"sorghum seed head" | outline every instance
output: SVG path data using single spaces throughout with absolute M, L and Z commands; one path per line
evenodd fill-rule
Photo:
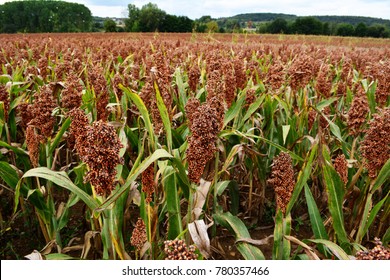
M 191 244 L 188 249 L 187 246 L 183 240 L 182 240 L 174 239 L 176 240 L 169 241 L 165 241 L 164 244 L 164 252 L 166 255 L 166 260 L 196 260 L 198 256 L 195 252 L 195 247 Z
M 131 245 L 135 247 L 139 252 L 147 240 L 146 231 L 146 227 L 144 221 L 140 218 L 138 218 L 135 228 L 133 230 L 131 238 Z
M 388 107 L 378 111 L 378 114 L 374 114 L 372 119 L 369 124 L 369 128 L 365 135 L 360 147 L 361 152 L 363 156 L 366 160 L 365 164 L 371 178 L 375 178 L 382 167 L 386 163 L 390 156 L 390 108 Z
M 348 164 L 344 154 L 338 155 L 334 162 L 334 167 L 337 172 L 344 183 L 345 185 L 348 181 Z
M 287 153 L 281 152 L 278 156 L 274 158 L 273 164 L 272 166 L 271 177 L 267 182 L 272 185 L 274 189 L 276 194 L 277 206 L 284 214 L 286 210 L 287 205 L 290 201 L 295 184 L 294 173 L 292 165 L 292 161 L 291 156 Z

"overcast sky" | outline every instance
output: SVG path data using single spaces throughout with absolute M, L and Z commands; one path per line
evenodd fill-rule
M 127 17 L 127 5 L 131 3 L 140 8 L 144 5 L 150 2 L 157 4 L 159 8 L 170 14 L 187 16 L 192 19 L 196 19 L 204 15 L 210 15 L 214 18 L 231 16 L 242 13 L 248 13 L 265 12 L 294 14 L 299 16 L 318 15 L 342 15 L 365 16 L 390 19 L 390 0 L 329 0 L 325 1 L 307 0 L 237 0 L 233 1 L 229 0 L 74 0 L 70 0 L 66 2 L 74 2 L 86 5 L 92 12 L 93 16 L 112 17 Z M 0 3 L 9 2 L 9 0 L 0 0 Z

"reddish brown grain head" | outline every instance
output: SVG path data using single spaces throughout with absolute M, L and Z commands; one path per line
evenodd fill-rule
M 62 107 L 71 110 L 75 108 L 79 108 L 82 102 L 82 93 L 83 87 L 80 83 L 80 81 L 76 75 L 74 74 L 70 74 L 67 78 L 66 82 L 65 83 L 65 88 L 62 90 L 61 95 L 61 103 Z
M 145 198 L 146 203 L 150 203 L 152 201 L 152 197 L 155 190 L 154 171 L 154 164 L 151 164 L 146 170 L 142 172 L 141 177 L 142 186 L 142 190 L 146 195 L 146 200 Z
M 103 121 L 97 121 L 92 124 L 92 126 L 88 125 L 81 128 L 82 131 L 75 131 L 76 137 L 76 144 L 75 146 L 81 160 L 86 163 L 89 169 L 85 178 L 85 180 L 90 182 L 94 188 L 97 194 L 104 196 L 105 195 L 109 195 L 115 187 L 116 166 L 123 163 L 123 159 L 119 155 L 119 150 L 123 147 L 117 135 L 113 126 Z M 82 124 L 85 124 L 85 119 L 81 114 L 77 120 L 76 116 L 74 119 Z
M 29 126 L 34 126 L 36 129 L 38 134 L 45 136 L 46 139 L 51 136 L 53 132 L 53 128 L 55 123 L 55 117 L 51 115 L 53 111 L 57 106 L 56 102 L 54 99 L 52 89 L 47 85 L 42 87 L 40 92 L 35 93 L 34 96 L 35 98 L 32 105 L 29 109 L 31 109 L 29 113 L 32 118 L 28 125 Z
M 140 218 L 138 218 L 138 219 L 132 233 L 130 241 L 131 245 L 135 247 L 138 251 L 140 251 L 147 240 L 146 231 L 146 227 L 144 221 Z
M 40 144 L 44 139 L 44 137 L 38 134 L 37 135 L 33 126 L 28 126 L 26 130 L 26 143 L 29 154 L 29 157 L 33 167 L 38 167 L 39 160 Z
M 334 167 L 337 172 L 344 183 L 345 185 L 348 181 L 348 163 L 346 159 L 344 154 L 339 154 L 341 155 L 338 155 L 334 162 Z
M 390 157 L 390 108 L 384 108 L 386 109 L 380 110 L 378 114 L 374 114 L 372 119 L 369 124 L 369 128 L 361 144 L 360 150 L 363 156 L 366 160 L 366 166 L 368 170 L 370 178 L 375 178 L 382 167 L 387 161 Z
M 375 238 L 375 243 L 376 243 L 375 247 L 370 250 L 366 251 L 358 251 L 356 254 L 356 260 L 390 260 L 390 252 L 389 248 L 384 247 L 381 242 L 379 238 Z
M 194 64 L 190 69 L 188 73 L 188 79 L 189 77 L 188 83 L 190 88 L 192 92 L 196 92 L 197 86 L 198 85 L 201 74 L 199 67 L 197 64 Z
M 367 97 L 362 88 L 360 87 L 356 94 L 354 95 L 351 106 L 348 112 L 347 120 L 347 124 L 351 135 L 357 136 L 362 130 L 362 126 L 366 121 L 366 117 L 369 110 Z
M 8 91 L 7 92 L 6 87 L 0 84 L 0 103 L 1 101 L 4 105 L 4 110 L 5 120 L 7 123 L 8 118 L 8 114 L 10 103 Z
M 192 99 L 189 100 L 186 107 L 186 113 L 188 117 L 191 135 L 188 139 L 187 159 L 188 163 L 188 175 L 191 182 L 198 183 L 202 175 L 207 162 L 212 159 L 216 150 L 216 143 L 217 135 L 222 125 L 223 117 L 222 111 L 219 112 L 217 108 L 221 106 L 221 104 L 216 98 L 212 98 L 211 100 L 197 107 L 198 102 Z
M 170 240 L 164 241 L 164 252 L 166 256 L 165 260 L 197 260 L 198 255 L 195 252 L 195 246 L 193 245 L 187 246 L 187 245 L 184 240 L 180 240 L 176 239 L 174 240 Z
M 292 194 L 295 184 L 294 173 L 292 165 L 292 161 L 291 156 L 287 153 L 281 152 L 278 156 L 274 158 L 272 166 L 271 176 L 268 182 L 274 188 L 276 195 L 277 206 L 284 214 L 288 204 L 291 198 Z

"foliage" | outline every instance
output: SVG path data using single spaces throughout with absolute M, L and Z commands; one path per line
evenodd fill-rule
M 19 32 L 28 33 L 51 32 L 86 32 L 91 31 L 92 23 L 92 18 L 91 11 L 85 6 L 81 4 L 64 2 L 65 1 L 46 1 L 40 0 L 38 1 L 17 1 L 7 2 L 0 6 L 0 33 L 14 33 Z
M 288 14 L 266 13 L 249 13 L 247 14 L 241 14 L 231 17 L 216 19 L 219 26 L 228 32 L 232 32 L 235 28 L 231 25 L 242 27 L 246 27 L 247 23 L 252 22 L 256 27 L 258 33 L 285 34 L 301 34 L 324 35 L 351 36 L 363 37 L 390 38 L 390 21 L 382 19 L 366 17 L 352 16 L 323 16 L 301 17 Z
M 18 236 L 20 231 L 14 220 L 15 216 L 21 215 L 36 225 L 37 237 L 44 246 L 37 248 L 46 259 L 176 259 L 190 254 L 191 258 L 228 258 L 233 249 L 236 259 L 351 259 L 378 237 L 386 247 L 389 241 L 389 177 L 390 171 L 388 122 L 390 101 L 388 87 L 390 74 L 389 45 L 386 40 L 312 36 L 264 35 L 260 41 L 256 35 L 210 34 L 130 34 L 125 38 L 120 34 L 39 34 L 1 35 L 0 116 L 0 185 L 2 189 L 1 241 L 17 242 L 7 234 Z M 201 24 L 215 24 L 211 17 L 204 17 Z M 231 236 L 235 239 L 227 244 L 221 242 Z M 181 248 L 178 255 L 171 248 Z M 264 236 L 260 241 L 253 237 Z
M 116 24 L 114 20 L 110 19 L 106 19 L 108 20 L 105 20 L 103 24 L 105 32 L 116 32 L 117 30 Z
M 126 26 L 126 30 L 130 32 L 152 32 L 156 31 L 165 32 L 192 32 L 192 20 L 185 16 L 168 15 L 164 10 L 159 9 L 157 5 L 152 3 L 148 3 L 140 9 L 133 4 L 128 4 L 128 17 L 125 22 Z

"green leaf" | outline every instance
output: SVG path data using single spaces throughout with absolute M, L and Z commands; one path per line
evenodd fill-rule
M 24 150 L 20 148 L 14 147 L 5 142 L 1 141 L 0 142 L 0 147 L 4 147 L 13 151 L 14 152 L 16 153 L 14 154 L 28 156 L 28 153 Z
M 383 247 L 384 246 L 388 247 L 388 245 L 390 241 L 390 226 L 386 231 L 386 232 L 382 238 Z
M 119 188 L 118 188 L 108 197 L 106 201 L 104 201 L 96 211 L 101 211 L 105 210 L 108 206 L 117 200 L 122 194 L 126 192 L 126 190 L 130 188 L 132 182 L 134 182 L 140 174 L 148 168 L 150 164 L 162 158 L 172 158 L 172 155 L 170 154 L 166 151 L 162 149 L 158 149 L 151 155 L 138 165 L 133 167 L 123 186 Z
M 221 214 L 214 214 L 213 216 L 216 222 L 229 230 L 233 234 L 235 235 L 236 240 L 241 239 L 250 238 L 250 235 L 245 225 L 238 217 L 234 216 L 229 212 L 226 212 Z M 244 241 L 241 241 L 236 244 L 238 250 L 246 260 L 264 260 L 265 258 L 261 250 L 254 246 Z
M 290 260 L 291 248 L 290 240 L 284 238 L 284 236 L 292 234 L 291 233 L 291 214 L 289 213 L 283 218 L 283 241 L 282 239 L 283 245 L 283 251 L 282 255 L 284 260 Z
M 320 101 L 316 106 L 316 109 L 319 111 L 323 111 L 321 110 L 325 108 L 326 107 L 327 107 L 337 100 L 339 99 L 335 97 L 332 98 L 331 98 L 324 100 Z
M 305 184 L 305 191 L 306 203 L 308 207 L 308 211 L 313 232 L 316 239 L 323 239 L 328 240 L 329 238 L 324 225 L 319 211 L 313 196 L 307 184 Z M 328 254 L 322 244 L 318 246 L 321 253 L 326 255 Z
M 99 206 L 97 202 L 90 196 L 88 194 L 78 187 L 71 181 L 66 173 L 62 171 L 61 172 L 53 171 L 45 167 L 39 167 L 37 168 L 31 169 L 24 174 L 22 178 L 31 177 L 37 177 L 49 180 L 57 185 L 69 190 L 80 198 L 89 208 L 93 210 Z
M 312 169 L 312 164 L 317 152 L 318 148 L 318 144 L 317 143 L 312 146 L 309 157 L 306 162 L 303 166 L 301 171 L 299 172 L 297 182 L 294 188 L 293 193 L 289 202 L 287 206 L 286 212 L 288 215 L 292 209 L 292 208 L 298 199 L 303 187 L 307 182 L 310 176 Z
M 241 125 L 238 127 L 241 127 L 243 123 L 251 117 L 253 113 L 255 113 L 262 103 L 263 102 L 266 95 L 264 94 L 260 96 L 262 97 L 257 98 L 255 102 L 250 105 L 243 118 L 241 121 Z
M 164 188 L 168 214 L 168 229 L 167 238 L 170 240 L 177 238 L 183 230 L 181 219 L 180 210 L 180 200 L 178 194 L 177 186 L 176 181 L 176 177 L 175 173 L 172 174 L 173 169 L 171 166 L 167 166 L 164 171 L 162 180 Z
M 131 91 L 122 85 L 120 83 L 119 88 L 123 91 L 124 91 L 126 95 L 136 106 L 140 112 L 143 118 L 145 125 L 146 128 L 150 136 L 149 138 L 151 142 L 151 145 L 154 149 L 155 145 L 155 139 L 153 127 L 150 118 L 148 111 L 144 103 L 140 97 L 135 93 Z
M 321 111 L 321 114 L 327 121 L 329 123 L 330 129 L 332 133 L 340 142 L 344 142 L 344 140 L 342 138 L 340 128 L 333 122 L 324 114 Z
M 371 211 L 372 203 L 372 195 L 370 192 L 367 196 L 365 207 L 363 213 L 357 235 L 356 236 L 355 242 L 360 244 L 363 238 L 364 237 L 375 218 L 377 218 L 377 215 L 380 209 L 381 209 L 389 194 L 389 191 L 386 196 L 374 206 Z
M 175 156 L 169 159 L 173 164 L 174 169 L 175 168 L 178 173 L 178 178 L 181 182 L 183 184 L 180 184 L 182 190 L 186 198 L 188 199 L 189 195 L 189 191 L 191 187 L 191 184 L 189 180 L 187 175 L 186 170 L 182 162 L 179 157 L 179 153 L 178 150 L 175 150 L 173 151 L 174 155 Z
M 236 135 L 247 138 L 252 138 L 259 139 L 277 148 L 278 149 L 287 153 L 294 159 L 299 161 L 303 161 L 305 160 L 293 152 L 282 146 L 271 141 L 270 140 L 260 136 L 242 133 L 240 131 L 236 130 L 232 130 L 230 131 L 226 131 L 224 132 L 220 135 L 221 137 L 229 135 Z
M 237 100 L 236 102 L 232 104 L 232 105 L 228 110 L 225 115 L 223 127 L 226 127 L 229 122 L 235 118 L 237 118 L 241 112 L 242 110 L 242 105 L 245 100 L 245 94 L 242 94 Z
M 229 188 L 230 206 L 229 210 L 233 215 L 237 215 L 239 211 L 239 198 L 240 200 L 239 193 L 239 186 L 237 182 L 238 181 L 233 180 L 231 181 L 230 182 L 228 188 Z
M 47 211 L 46 202 L 45 204 L 44 198 L 41 192 L 37 191 L 33 192 L 26 184 L 22 183 L 16 171 L 10 164 L 6 162 L 0 161 L 0 177 L 11 189 L 15 190 L 14 201 L 15 201 L 14 208 L 14 212 L 17 209 L 19 201 L 20 193 L 24 197 L 29 199 L 29 200 L 38 210 L 43 212 Z
M 181 72 L 179 67 L 177 67 L 174 74 L 175 79 L 178 90 L 179 100 L 178 104 L 181 111 L 181 112 L 185 113 L 185 106 L 187 102 L 187 96 L 185 84 L 183 81 L 182 73 Z
M 324 163 L 323 170 L 324 182 L 327 189 L 329 210 L 331 214 L 333 222 L 333 227 L 336 233 L 336 235 L 340 243 L 349 243 L 348 239 L 347 234 L 344 227 L 344 220 L 342 208 L 343 201 L 344 195 L 344 185 L 340 177 L 331 164 L 327 162 Z M 323 150 L 324 158 L 328 158 L 327 152 L 325 146 Z
M 235 157 L 238 153 L 243 151 L 243 145 L 239 144 L 233 146 L 228 155 L 222 167 L 220 172 L 227 172 L 227 170 L 230 165 L 233 161 Z
M 16 171 L 9 163 L 2 161 L 0 161 L 0 178 L 10 187 L 15 190 L 17 183 L 18 185 L 19 177 Z
M 74 206 L 80 199 L 78 196 L 73 193 L 71 193 L 67 202 L 61 215 L 58 219 L 57 228 L 58 231 L 65 227 L 68 223 L 69 219 L 69 211 L 70 207 Z
M 167 109 L 160 93 L 158 86 L 156 82 L 154 82 L 154 86 L 156 93 L 156 97 L 157 105 L 166 133 L 166 137 L 168 149 L 169 152 L 172 152 L 172 138 L 171 123 L 168 110 Z
M 275 218 L 274 239 L 272 258 L 274 260 L 282 260 L 283 258 L 283 215 L 282 211 L 278 208 Z
M 371 190 L 371 193 L 373 193 L 385 183 L 390 177 L 390 159 L 387 160 L 387 161 L 381 169 L 375 181 Z
M 55 137 L 51 143 L 50 146 L 49 150 L 49 154 L 52 154 L 57 147 L 60 142 L 62 139 L 62 137 L 66 131 L 69 127 L 71 123 L 71 119 L 69 118 L 67 118 L 64 122 L 61 128 L 57 133 Z
M 320 239 L 308 239 L 308 241 L 313 242 L 318 244 L 322 244 L 326 246 L 338 259 L 343 260 L 349 260 L 351 259 L 348 255 L 341 247 L 334 243 L 328 240 Z
M 376 112 L 376 106 L 377 106 L 375 98 L 375 92 L 377 88 L 377 82 L 372 82 L 368 87 L 366 90 L 367 97 L 368 103 L 370 110 L 371 114 L 377 113 Z M 363 84 L 363 81 L 362 82 Z
M 5 122 L 6 117 L 5 115 L 4 102 L 2 101 L 0 101 L 0 124 L 4 124 Z M 0 132 L 0 137 L 1 135 L 1 130 Z
M 282 128 L 283 140 L 283 144 L 287 143 L 286 142 L 287 137 L 290 129 L 290 125 L 283 125 Z
M 221 181 L 216 183 L 217 193 L 218 196 L 220 196 L 225 190 L 228 186 L 231 181 L 229 180 L 225 181 Z
M 73 260 L 76 259 L 68 255 L 60 253 L 51 253 L 53 254 L 44 255 L 45 259 L 48 260 Z

